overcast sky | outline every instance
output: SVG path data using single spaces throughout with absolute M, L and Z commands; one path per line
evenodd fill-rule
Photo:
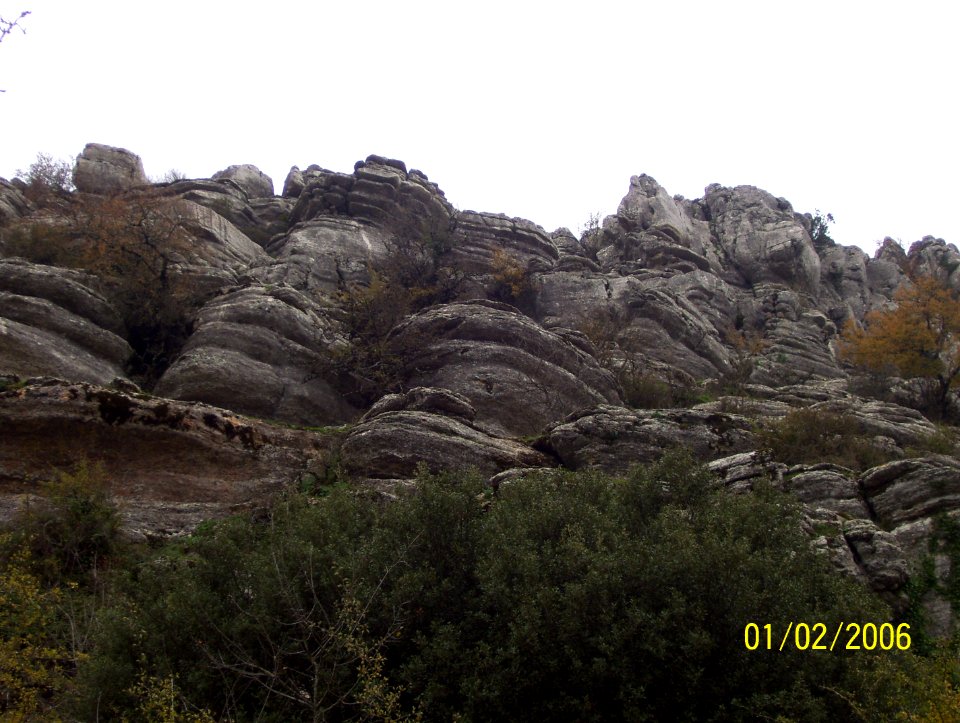
M 8 18 L 29 9 L 25 35 L 11 34 L 0 46 L 0 127 L 3 131 L 0 176 L 11 177 L 42 152 L 74 158 L 89 141 L 125 147 L 141 155 L 148 175 L 160 176 L 173 167 L 192 177 L 207 177 L 230 164 L 253 163 L 273 178 L 278 193 L 292 164 L 350 172 L 355 161 L 373 153 L 401 159 L 437 182 L 456 207 L 525 217 L 547 228 L 583 226 L 590 213 L 613 214 L 633 174 L 649 173 L 671 193 L 697 199 L 709 183 L 756 185 L 789 200 L 798 212 L 820 210 L 835 215 L 834 239 L 872 251 L 885 235 L 911 242 L 929 234 L 960 243 L 957 177 L 960 162 L 957 34 L 960 4 L 943 1 L 678 2 L 671 0 L 620 2 L 293 2 L 0 0 L 0 15 Z

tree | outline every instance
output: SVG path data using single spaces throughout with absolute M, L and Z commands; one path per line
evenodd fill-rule
M 956 292 L 933 277 L 919 276 L 895 292 L 896 309 L 868 313 L 863 328 L 850 321 L 844 330 L 841 354 L 855 365 L 878 373 L 894 373 L 904 378 L 920 380 L 925 396 L 942 416 L 948 412 L 951 391 L 960 379 L 960 301 Z
M 826 244 L 833 244 L 834 240 L 829 235 L 829 227 L 834 221 L 834 216 L 830 213 L 823 214 L 818 208 L 811 220 L 810 236 L 815 245 Z
M 88 194 L 64 194 L 57 215 L 35 215 L 10 226 L 4 249 L 8 255 L 22 256 L 36 263 L 76 268 L 91 272 L 99 278 L 103 289 L 123 318 L 129 342 L 135 353 L 128 363 L 128 371 L 146 386 L 152 385 L 175 359 L 192 330 L 194 310 L 205 298 L 184 277 L 184 268 L 197 260 L 197 242 L 191 230 L 194 219 L 189 204 L 151 192 L 133 192 L 111 196 Z
M 16 19 L 12 20 L 8 20 L 0 15 L 0 43 L 15 29 L 19 29 L 24 33 L 26 32 L 20 24 L 21 21 L 30 15 L 30 11 L 22 11 Z
M 69 160 L 56 159 L 49 154 L 40 152 L 27 170 L 18 169 L 16 174 L 26 185 L 24 192 L 29 200 L 43 204 L 63 196 L 74 189 L 72 178 L 73 165 Z
M 22 11 L 16 19 L 12 20 L 8 20 L 2 16 L 0 16 L 0 43 L 15 29 L 19 29 L 25 34 L 24 28 L 20 25 L 20 21 L 30 15 L 30 11 Z M 6 91 L 1 89 L 0 89 L 0 94 Z

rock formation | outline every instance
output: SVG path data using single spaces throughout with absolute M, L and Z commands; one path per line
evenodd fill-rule
M 148 185 L 139 158 L 125 150 L 90 143 L 76 161 L 76 202 L 101 197 L 116 209 L 147 205 L 148 212 L 126 241 L 159 247 L 151 297 L 178 324 L 178 333 L 155 360 L 143 352 L 163 330 L 130 318 L 129 297 L 116 294 L 120 280 L 102 268 L 95 274 L 34 253 L 22 243 L 35 228 L 55 230 L 79 222 L 64 209 L 27 200 L 18 184 L 0 179 L 0 502 L 8 513 L 34 493 L 36 482 L 84 457 L 103 463 L 134 534 L 180 534 L 206 518 L 255 505 L 287 486 L 341 476 L 384 491 L 412 480 L 421 464 L 432 470 L 476 467 L 497 485 L 522 483 L 524 469 L 596 467 L 618 475 L 676 445 L 691 450 L 733 494 L 771 483 L 799 499 L 812 541 L 838 565 L 902 608 L 909 578 L 932 554 L 941 584 L 950 577 L 943 525 L 960 514 L 960 462 L 937 428 L 917 410 L 867 395 L 836 353 L 842 326 L 888 305 L 910 273 L 926 273 L 960 290 L 960 251 L 929 236 L 905 250 L 888 239 L 873 257 L 816 234 L 811 216 L 757 187 L 709 185 L 701 199 L 674 198 L 649 175 L 634 176 L 616 212 L 578 238 L 565 228 L 549 233 L 529 220 L 455 209 L 428 176 L 388 157 L 370 156 L 348 173 L 293 167 L 276 197 L 272 181 L 252 165 L 231 166 L 207 178 Z M 864 470 L 824 461 L 790 465 L 772 459 L 762 447 L 763 436 L 799 408 L 842 419 L 888 461 Z M 944 635 L 954 625 L 949 600 L 932 587 L 922 600 Z M 150 234 L 158 218 L 173 225 L 163 244 Z M 75 244 L 94 235 L 75 225 Z
M 74 185 L 79 192 L 105 194 L 147 184 L 147 180 L 140 157 L 125 149 L 111 147 L 101 144 L 91 143 L 86 145 L 82 153 L 78 156 L 73 176 Z

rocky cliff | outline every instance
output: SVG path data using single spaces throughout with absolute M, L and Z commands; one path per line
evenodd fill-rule
M 252 165 L 234 165 L 207 178 L 148 184 L 138 157 L 126 150 L 90 144 L 77 159 L 73 192 L 0 179 L 0 503 L 6 516 L 30 500 L 41 480 L 83 458 L 103 463 L 132 533 L 169 535 L 191 530 L 201 519 L 255 506 L 286 486 L 310 487 L 336 480 L 371 485 L 388 494 L 414 477 L 418 468 L 477 467 L 496 484 L 522 477 L 523 468 L 598 467 L 617 473 L 679 445 L 694 451 L 731 490 L 749 490 L 761 480 L 793 492 L 806 506 L 811 536 L 837 563 L 898 605 L 907 605 L 906 584 L 923 560 L 933 560 L 943 585 L 951 573 L 942 530 L 960 511 L 960 470 L 953 439 L 912 408 L 909 385 L 880 399 L 837 358 L 838 329 L 888 305 L 910 269 L 923 271 L 960 290 L 960 251 L 929 236 L 906 250 L 887 240 L 872 258 L 858 248 L 837 246 L 785 200 L 753 187 L 708 186 L 700 199 L 674 197 L 647 175 L 634 176 L 616 213 L 577 237 L 565 228 L 548 232 L 530 221 L 453 208 L 437 184 L 396 160 L 371 155 L 348 175 L 313 166 L 291 169 L 277 197 L 271 180 Z M 843 420 L 875 455 L 870 466 L 839 460 L 790 463 L 769 453 L 769 432 L 799 409 Z M 943 635 L 953 624 L 949 600 L 932 584 L 922 599 Z

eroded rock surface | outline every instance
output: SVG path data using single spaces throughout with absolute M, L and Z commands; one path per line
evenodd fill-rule
M 486 300 L 433 306 L 406 319 L 391 333 L 390 346 L 404 361 L 404 380 L 409 385 L 445 388 L 463 395 L 476 410 L 476 424 L 496 434 L 518 436 L 537 434 L 547 424 L 579 409 L 599 403 L 620 401 L 618 391 L 611 373 L 600 367 L 583 337 L 561 329 L 547 330 L 507 305 Z
M 19 259 L 0 259 L 0 371 L 25 376 L 57 376 L 107 385 L 114 378 L 124 376 L 124 365 L 133 352 L 123 337 L 123 327 L 119 316 L 103 296 L 95 290 L 97 279 L 84 273 L 35 264 Z
M 328 310 L 291 287 L 252 286 L 225 293 L 205 305 L 198 315 L 196 328 L 176 362 L 166 371 L 155 389 L 157 394 L 176 399 L 200 401 L 230 408 L 245 414 L 307 425 L 339 424 L 353 419 L 358 413 L 331 385 L 331 352 L 341 342 Z
M 254 165 L 250 164 L 233 165 L 212 175 L 212 180 L 228 180 L 237 184 L 245 193 L 248 199 L 268 198 L 274 196 L 274 187 L 272 179 Z
M 220 408 L 131 394 L 94 385 L 40 380 L 21 389 L 0 393 L 0 513 L 5 519 L 36 491 L 39 482 L 51 478 L 57 469 L 69 470 L 81 459 L 102 465 L 112 493 L 117 499 L 129 534 L 165 536 L 185 533 L 204 520 L 246 509 L 265 506 L 270 497 L 298 480 L 303 473 L 318 473 L 329 460 L 332 436 L 274 426 L 239 416 Z
M 490 434 L 471 422 L 474 411 L 466 397 L 446 390 L 420 387 L 402 395 L 391 395 L 377 403 L 349 434 L 341 447 L 341 460 L 350 473 L 360 477 L 397 479 L 414 477 L 420 464 L 433 471 L 475 468 L 488 476 L 515 467 L 535 467 L 545 465 L 548 460 L 542 454 L 519 442 Z
M 612 473 L 624 473 L 635 465 L 659 459 L 665 450 L 675 446 L 687 449 L 704 461 L 751 449 L 754 443 L 749 419 L 735 415 L 684 410 L 640 410 L 604 405 L 582 411 L 547 429 L 540 445 L 556 456 L 564 466 L 573 469 L 596 467 Z

